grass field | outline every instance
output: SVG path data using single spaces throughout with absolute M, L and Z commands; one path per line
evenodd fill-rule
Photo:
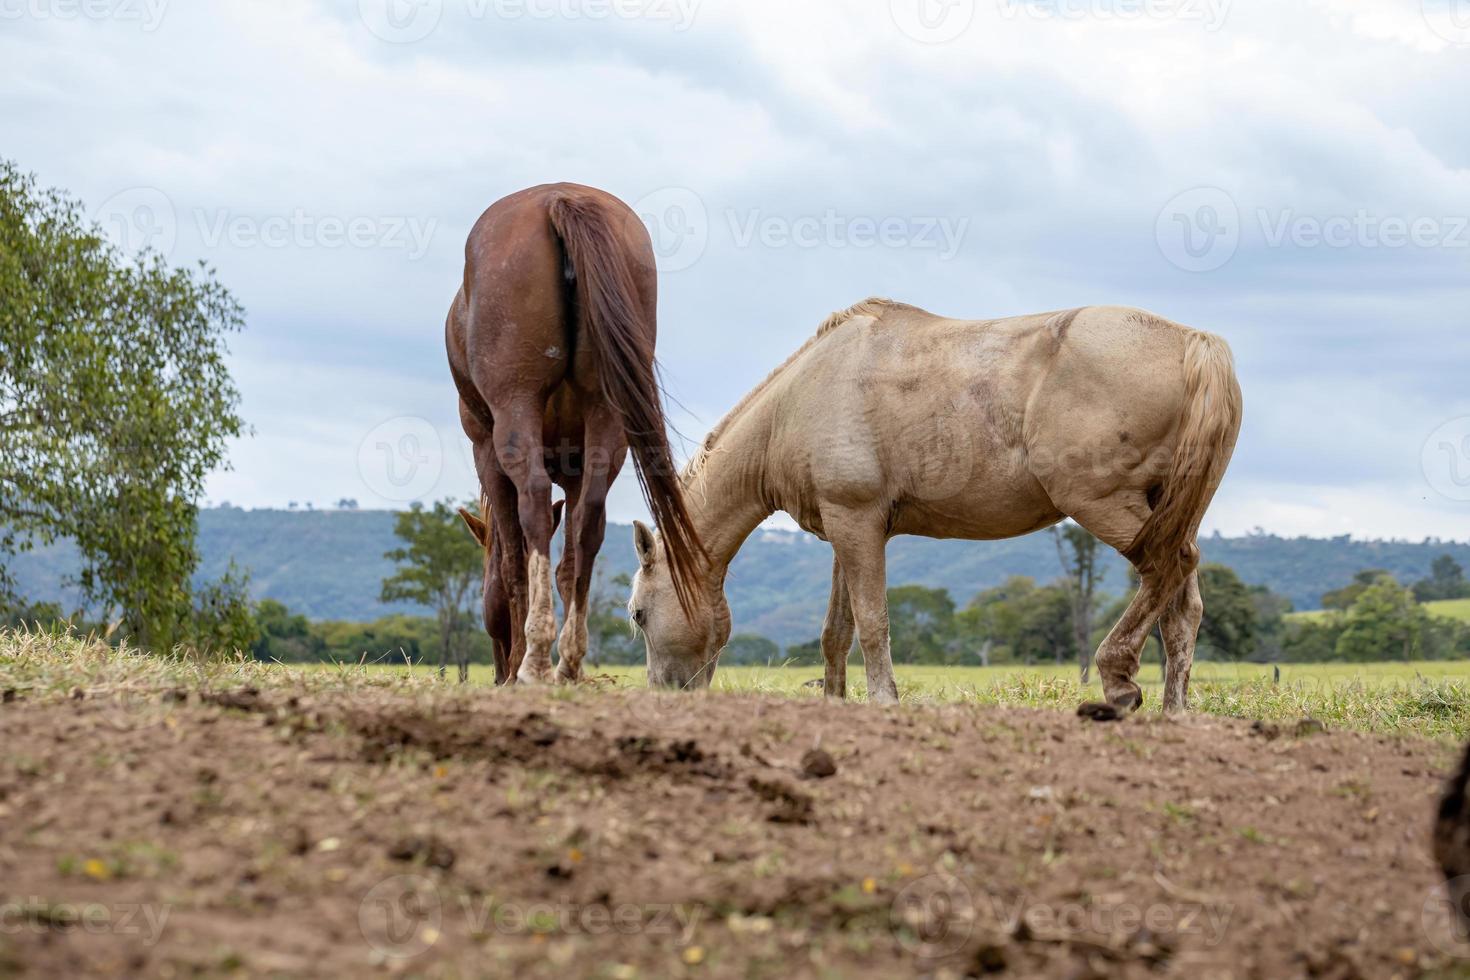
M 1430 615 L 1470 623 L 1470 599 L 1458 599 L 1428 602 L 1422 605 Z M 1314 621 L 1325 619 L 1332 613 L 1328 610 L 1307 610 L 1287 614 L 1287 620 Z
M 1204 713 L 1275 722 L 1317 718 L 1330 726 L 1382 733 L 1463 739 L 1470 736 L 1470 660 L 1406 663 L 1283 665 L 1278 683 L 1269 665 L 1196 662 L 1191 689 L 1191 709 Z M 16 690 L 20 695 L 63 692 L 79 687 L 134 690 L 141 686 L 161 688 L 183 683 L 250 684 L 262 687 L 300 687 L 320 692 L 372 687 L 431 690 L 441 686 L 432 667 L 377 664 L 287 666 L 246 661 L 194 661 L 171 657 L 140 657 L 108 654 L 108 647 L 76 642 L 73 656 L 64 660 L 25 656 L 42 638 L 0 632 L 0 690 Z M 949 703 L 1041 708 L 1070 712 L 1081 702 L 1102 697 L 1096 678 L 1084 688 L 1072 667 L 936 667 L 897 665 L 900 693 L 906 703 Z M 815 667 L 720 667 L 713 682 L 714 693 L 756 693 L 819 699 L 821 670 Z M 612 688 L 643 688 L 646 680 L 642 668 L 608 667 L 591 669 L 591 685 Z M 1161 680 L 1158 664 L 1145 664 L 1138 678 L 1146 693 L 1145 711 L 1158 710 Z M 861 700 L 866 694 L 860 663 L 849 666 L 850 696 Z M 486 689 L 494 685 L 491 668 L 476 664 L 471 670 L 472 685 Z
M 1212 714 L 1270 721 L 1293 721 L 1310 716 L 1332 725 L 1376 732 L 1462 738 L 1470 736 L 1470 660 L 1404 663 L 1282 665 L 1279 684 L 1269 665 L 1196 662 L 1192 678 L 1192 708 Z M 1073 710 L 1081 701 L 1101 699 L 1101 688 L 1095 679 L 1085 687 L 1078 682 L 1075 667 L 941 667 L 897 665 L 900 694 L 906 702 L 952 702 Z M 715 692 L 751 692 L 820 698 L 821 688 L 807 685 L 823 675 L 818 667 L 720 667 L 712 684 Z M 616 687 L 643 687 L 646 682 L 642 668 L 605 667 L 591 670 L 593 682 Z M 433 667 L 380 666 L 308 667 L 296 669 L 433 676 Z M 1157 664 L 1145 664 L 1138 679 L 1146 691 L 1146 708 L 1158 709 L 1162 677 Z M 854 698 L 866 695 L 861 664 L 849 665 L 849 687 Z M 471 684 L 492 685 L 493 673 L 488 666 L 471 666 Z

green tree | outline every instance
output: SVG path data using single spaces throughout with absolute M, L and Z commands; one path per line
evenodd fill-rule
M 160 650 L 188 640 L 197 615 L 210 631 L 219 620 L 217 611 L 194 609 L 190 582 L 197 565 L 196 506 L 207 474 L 224 464 L 227 440 L 243 432 L 236 390 L 225 366 L 226 336 L 243 326 L 243 310 L 208 268 L 172 269 L 154 252 L 125 258 L 84 216 L 82 204 L 58 190 L 41 190 L 9 161 L 0 161 L 0 446 L 0 556 L 66 537 L 76 541 L 83 564 L 77 580 L 86 598 L 138 644 Z M 237 583 L 221 583 L 204 601 L 244 601 Z M 14 602 L 13 586 L 0 564 L 0 590 Z
M 1367 589 L 1383 581 L 1397 584 L 1390 572 L 1383 569 L 1367 569 L 1357 572 L 1349 585 L 1322 595 L 1322 604 L 1325 609 L 1343 611 L 1351 607 Z
M 1038 587 L 1030 577 L 1012 576 L 1005 584 L 979 593 L 966 609 L 956 617 L 956 630 L 974 661 L 1015 661 L 1030 665 L 1047 659 L 1062 664 L 1077 655 L 1073 633 L 1072 605 L 1068 589 L 1060 584 Z
M 774 641 L 757 634 L 744 633 L 732 635 L 721 654 L 721 661 L 733 665 L 765 665 L 776 662 L 781 657 L 781 649 Z
M 1099 540 L 1083 527 L 1070 520 L 1062 525 L 1051 529 L 1063 575 L 1061 583 L 1069 598 L 1073 631 L 1073 642 L 1078 658 L 1081 682 L 1085 684 L 1089 681 L 1093 652 L 1091 643 L 1092 623 L 1097 601 L 1097 587 L 1106 572 L 1099 562 Z
M 1419 602 L 1424 602 L 1470 598 L 1470 582 L 1466 579 L 1463 567 L 1448 553 L 1435 559 L 1432 565 L 1430 576 L 1416 583 L 1413 587 L 1414 595 Z
M 1428 616 L 1415 599 L 1412 591 L 1399 585 L 1388 576 L 1383 576 L 1362 591 L 1345 614 L 1342 631 L 1337 640 L 1336 651 L 1338 659 L 1359 662 L 1375 661 L 1393 658 L 1407 661 L 1414 659 L 1419 642 L 1427 624 Z
M 248 590 L 249 577 L 232 562 L 222 579 L 206 584 L 198 590 L 190 642 L 201 651 L 227 653 L 252 651 L 262 634 Z
M 622 603 L 617 596 L 627 596 L 631 590 L 631 577 L 625 573 L 619 573 L 612 578 L 613 592 L 605 587 L 604 571 L 600 562 L 596 569 L 589 595 L 587 624 L 589 637 L 587 661 L 589 665 L 629 665 L 641 663 L 645 656 L 641 641 L 631 631 Z
M 1256 654 L 1260 638 L 1260 623 L 1257 602 L 1251 591 L 1228 566 L 1210 563 L 1200 566 L 1198 573 L 1204 613 L 1199 632 L 1199 643 L 1206 647 L 1207 659 L 1243 660 Z
M 383 581 L 380 596 L 382 602 L 408 601 L 433 608 L 439 631 L 439 671 L 443 677 L 448 659 L 456 659 L 461 683 L 468 680 L 469 644 L 467 634 L 473 631 L 473 617 L 468 607 L 482 582 L 485 556 L 473 536 L 465 533 L 455 502 L 445 499 L 427 509 L 419 502 L 397 516 L 394 533 L 405 545 L 384 555 L 398 565 L 394 574 Z
M 826 664 L 821 647 L 821 639 L 817 638 L 798 644 L 789 645 L 785 652 L 786 659 L 793 665 L 806 666 L 820 666 Z
M 889 589 L 887 593 L 891 650 L 895 662 L 938 664 L 950 662 L 955 604 L 947 591 L 914 584 Z
M 1257 640 L 1256 658 L 1266 663 L 1282 660 L 1287 625 L 1285 616 L 1293 610 L 1292 600 L 1273 591 L 1265 585 L 1249 586 L 1250 599 L 1255 608 Z
M 285 605 L 273 599 L 263 599 L 257 604 L 255 619 L 259 633 L 252 650 L 256 658 L 263 661 L 304 662 L 321 659 L 324 649 L 309 620 L 303 615 L 291 613 Z

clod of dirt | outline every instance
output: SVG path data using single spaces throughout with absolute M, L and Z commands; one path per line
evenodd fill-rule
M 1251 725 L 1250 730 L 1252 734 L 1262 737 L 1269 741 L 1274 740 L 1281 735 L 1281 728 L 1277 725 L 1258 720 Z
M 265 710 L 268 705 L 264 702 L 258 689 L 253 687 L 244 687 L 232 691 L 214 692 L 203 692 L 200 697 L 203 702 L 225 708 L 249 712 Z
M 981 975 L 1005 972 L 1008 966 L 1008 959 L 1005 947 L 991 943 L 987 943 L 980 946 L 976 952 L 974 973 Z
M 161 699 L 166 703 L 186 703 L 188 700 L 188 692 L 182 689 L 177 688 L 164 692 Z
M 761 798 L 777 805 L 768 816 L 769 822 L 805 825 L 814 823 L 814 801 L 809 795 L 782 782 L 765 780 L 754 776 L 749 779 L 748 784 Z
M 1106 722 L 1121 721 L 1125 716 L 1124 710 L 1118 706 L 1107 702 L 1085 702 L 1078 707 L 1077 716 L 1096 722 Z
M 1175 952 L 1175 943 L 1172 937 L 1161 933 L 1155 933 L 1146 928 L 1142 928 L 1133 934 L 1128 941 L 1128 948 L 1131 953 L 1155 966 L 1163 965 Z
M 804 754 L 801 761 L 802 774 L 807 778 L 816 779 L 828 778 L 837 772 L 836 763 L 828 752 L 820 748 L 813 748 Z
M 426 837 L 412 836 L 403 838 L 395 842 L 388 850 L 389 857 L 395 860 L 407 862 L 421 862 L 424 866 L 448 870 L 455 864 L 456 856 L 454 850 L 437 836 L 430 835 Z
M 16 701 L 18 697 L 18 691 L 13 688 L 8 688 L 0 693 L 0 703 L 12 703 Z
M 1298 738 L 1325 733 L 1327 729 L 1324 723 L 1316 719 L 1310 718 L 1306 718 L 1297 722 L 1295 727 L 1293 733 Z
M 532 713 L 515 729 L 516 736 L 524 739 L 534 745 L 541 747 L 547 747 L 556 743 L 562 735 L 561 728 L 543 715 Z

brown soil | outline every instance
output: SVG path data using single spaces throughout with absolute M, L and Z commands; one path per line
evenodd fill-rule
M 668 696 L 587 689 L 410 696 L 373 693 L 294 698 L 274 691 L 167 692 L 0 705 L 0 975 L 348 975 L 755 976 L 936 975 L 1408 977 L 1459 969 L 1426 846 L 1439 773 L 1452 763 L 1450 745 L 1199 717 L 1098 722 L 1054 713 L 959 706 L 880 708 L 747 696 Z

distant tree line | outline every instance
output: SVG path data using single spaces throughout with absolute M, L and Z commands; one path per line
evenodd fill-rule
M 1200 660 L 1271 662 L 1368 662 L 1470 658 L 1470 623 L 1429 614 L 1417 595 L 1468 597 L 1463 570 L 1452 561 L 1436 563 L 1431 577 L 1406 587 L 1382 570 L 1366 570 L 1331 595 L 1330 609 L 1291 617 L 1290 601 L 1264 587 L 1247 585 L 1227 566 L 1206 563 L 1199 571 L 1205 610 L 1195 656 Z M 896 663 L 942 665 L 1073 665 L 1091 654 L 1132 597 L 1132 587 L 1124 596 L 1094 598 L 1086 647 L 1078 648 L 1073 591 L 1063 579 L 1044 585 L 1018 575 L 999 586 L 981 591 L 961 608 L 947 590 L 907 584 L 889 590 L 891 645 Z M 446 643 L 465 645 L 470 663 L 492 663 L 491 647 L 480 622 L 478 582 L 452 621 L 455 634 L 446 634 L 444 617 L 390 615 L 365 623 L 308 620 L 269 598 L 256 605 L 251 629 L 258 638 L 249 647 L 258 658 L 285 662 L 344 661 L 437 663 Z M 629 587 L 625 575 L 595 585 L 589 622 L 590 666 L 637 665 L 644 661 L 643 644 L 629 629 L 620 601 Z M 821 665 L 819 639 L 782 648 L 765 636 L 736 632 L 720 657 L 725 665 Z M 1156 634 L 1146 644 L 1144 660 L 1158 663 L 1161 649 Z M 423 526 L 427 510 L 404 528 Z M 447 510 L 435 508 L 447 526 Z

